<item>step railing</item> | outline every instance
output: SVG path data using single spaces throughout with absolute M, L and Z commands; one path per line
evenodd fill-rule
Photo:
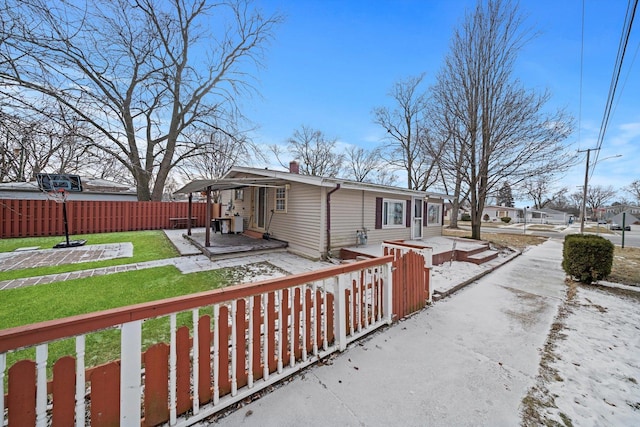
M 244 399 L 331 354 L 345 349 L 350 342 L 392 322 L 392 255 L 251 284 L 237 285 L 205 292 L 13 328 L 0 331 L 0 384 L 7 393 L 0 401 L 0 413 L 8 426 L 85 425 L 190 425 Z M 87 368 L 87 336 L 102 330 L 118 330 L 120 334 L 120 356 L 118 360 Z M 157 342 L 143 351 L 144 322 L 157 318 L 167 318 L 169 343 Z M 49 361 L 49 346 L 60 340 L 75 339 L 75 354 Z M 26 348 L 35 348 L 35 360 L 11 361 L 13 352 Z

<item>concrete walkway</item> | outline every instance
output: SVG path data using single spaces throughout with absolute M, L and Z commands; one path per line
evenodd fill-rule
M 223 418 L 198 425 L 249 426 L 324 426 L 329 425 L 352 426 L 520 426 L 520 404 L 538 371 L 541 351 L 565 293 L 564 274 L 561 268 L 562 243 L 552 240 L 534 247 L 509 263 L 460 291 L 455 296 L 438 302 L 410 318 L 350 347 L 343 353 L 331 359 L 323 366 L 316 366 L 295 377 L 292 381 Z

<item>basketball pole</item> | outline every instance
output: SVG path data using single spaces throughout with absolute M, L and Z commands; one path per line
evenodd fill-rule
M 62 203 L 63 219 L 64 227 L 66 242 L 66 246 L 69 247 L 71 246 L 69 238 L 68 225 L 67 216 L 66 201 L 65 199 Z

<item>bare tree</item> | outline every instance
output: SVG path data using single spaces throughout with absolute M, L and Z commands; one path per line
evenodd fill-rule
M 604 206 L 616 196 L 616 192 L 612 186 L 603 187 L 598 185 L 594 186 L 593 185 L 588 187 L 587 193 L 586 204 L 592 215 L 595 216 L 596 210 Z
M 380 163 L 380 151 L 376 149 L 368 151 L 361 147 L 351 146 L 346 150 L 345 159 L 346 167 L 348 171 L 347 176 L 359 182 L 366 182 L 371 180 L 372 176 L 379 167 Z
M 454 32 L 449 53 L 433 90 L 447 107 L 443 113 L 454 116 L 446 120 L 456 130 L 451 136 L 458 148 L 451 151 L 465 158 L 458 163 L 464 167 L 457 171 L 470 190 L 472 237 L 479 240 L 482 213 L 488 196 L 500 182 L 508 181 L 515 186 L 526 179 L 551 171 L 562 173 L 574 163 L 574 156 L 568 153 L 563 143 L 571 131 L 571 119 L 561 111 L 549 115 L 543 114 L 543 108 L 551 96 L 547 93 L 540 95 L 525 89 L 513 75 L 513 66 L 519 51 L 526 41 L 528 32 L 522 29 L 523 21 L 516 6 L 505 0 L 479 1 L 473 12 L 468 13 L 462 26 Z
M 384 185 L 394 185 L 397 180 L 397 176 L 392 168 L 381 159 L 381 150 L 378 148 L 371 150 L 367 150 L 361 147 L 351 146 L 345 151 L 345 161 L 346 177 L 359 182 L 366 182 Z
M 570 204 L 573 209 L 577 210 L 579 216 L 580 214 L 581 207 L 582 205 L 583 195 L 582 191 L 578 191 L 574 192 L 569 195 L 569 200 Z
M 270 148 L 282 166 L 287 167 L 289 161 L 283 161 L 282 156 L 287 155 L 289 160 L 298 160 L 300 163 L 300 173 L 307 175 L 333 177 L 340 176 L 342 171 L 344 159 L 344 154 L 337 152 L 336 147 L 337 139 L 328 139 L 322 131 L 316 130 L 308 126 L 303 125 L 300 129 L 296 129 L 291 138 L 288 139 L 286 151 L 277 145 L 272 145 Z
M 549 206 L 562 197 L 569 190 L 565 187 L 557 189 L 553 189 L 549 180 L 543 177 L 532 177 L 532 178 L 523 182 L 522 185 L 523 192 L 533 200 L 534 204 L 534 209 L 541 209 Z
M 0 58 L 11 58 L 8 62 L 0 62 L 0 87 L 4 96 L 16 103 L 37 108 L 30 93 L 38 92 L 56 100 L 71 109 L 77 117 L 102 135 L 97 145 L 127 168 L 135 181 L 139 200 L 161 200 L 165 182 L 171 170 L 200 146 L 187 135 L 195 133 L 195 129 L 214 127 L 230 113 L 238 110 L 237 97 L 251 89 L 249 65 L 259 65 L 263 49 L 280 17 L 263 15 L 251 7 L 248 0 L 209 2 L 198 0 L 88 0 L 84 3 L 67 0 L 52 2 L 45 0 L 4 0 L 13 28 L 1 35 Z
M 438 179 L 438 158 L 442 151 L 443 146 L 430 134 L 427 119 L 428 99 L 426 93 L 419 90 L 425 74 L 420 75 L 396 82 L 388 94 L 396 104 L 393 109 L 386 107 L 378 107 L 373 110 L 374 122 L 383 127 L 387 133 L 386 141 L 389 143 L 386 147 L 387 160 L 392 167 L 406 172 L 408 188 L 426 190 Z
M 180 168 L 183 176 L 188 180 L 196 178 L 217 179 L 223 176 L 235 165 L 249 164 L 253 157 L 253 153 L 257 151 L 252 142 L 248 139 L 244 133 L 236 130 L 232 132 L 225 132 L 218 130 L 214 130 L 207 133 L 200 133 L 194 136 L 200 148 L 187 158 Z
M 69 110 L 60 105 L 52 105 L 43 100 L 40 108 L 41 114 L 30 111 L 14 111 L 10 114 L 0 112 L 0 181 L 31 181 L 39 172 L 88 174 L 94 176 L 104 173 L 109 163 L 108 159 L 101 158 L 99 152 L 93 148 L 91 130 L 83 123 L 77 120 Z
M 446 94 L 444 85 L 436 85 L 432 90 L 433 102 L 430 110 L 434 131 L 442 137 L 444 148 L 438 160 L 440 173 L 445 193 L 451 195 L 451 211 L 449 228 L 457 229 L 458 213 L 462 202 L 468 199 L 469 193 L 468 180 L 468 159 L 465 153 L 466 146 L 465 141 L 468 136 L 461 121 L 455 113 L 457 106 L 451 104 L 454 100 Z M 452 188 L 452 194 L 449 190 L 449 183 L 453 183 Z
M 635 179 L 637 180 L 632 181 L 625 189 L 631 196 L 633 200 L 636 205 L 640 205 L 640 179 Z

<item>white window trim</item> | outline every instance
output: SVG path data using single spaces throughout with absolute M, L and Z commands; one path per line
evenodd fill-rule
M 274 212 L 279 213 L 287 213 L 288 205 L 288 186 L 283 186 L 279 187 L 276 187 L 274 193 Z M 282 200 L 283 199 L 284 201 L 284 209 L 278 209 L 278 200 Z M 285 190 L 284 191 L 284 198 L 278 198 L 278 190 L 280 190 L 281 189 Z
M 406 200 L 392 199 L 388 199 L 384 198 L 382 205 L 382 229 L 397 228 L 406 228 Z M 385 205 L 390 206 L 388 205 L 392 203 L 397 203 L 402 205 L 402 220 L 401 224 L 387 224 L 388 218 L 388 214 L 385 218 Z
M 441 226 L 442 224 L 442 204 L 438 203 L 432 203 L 428 202 L 427 205 L 427 211 L 426 216 L 427 222 L 427 226 Z M 430 221 L 430 216 L 429 212 L 431 206 L 434 206 L 438 207 L 438 211 L 437 222 L 434 222 Z

